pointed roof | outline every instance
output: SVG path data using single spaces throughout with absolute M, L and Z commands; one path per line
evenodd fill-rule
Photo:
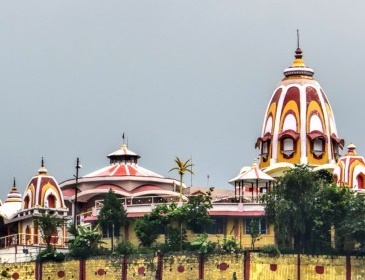
M 130 162 L 137 163 L 137 162 L 140 157 L 138 154 L 128 149 L 126 145 L 124 144 L 123 144 L 120 149 L 111 153 L 107 156 L 110 160 L 110 164 L 120 163 L 123 162 Z
M 237 182 L 256 183 L 256 182 L 260 183 L 274 181 L 275 179 L 259 169 L 258 164 L 254 163 L 249 170 L 245 171 L 245 172 L 240 174 L 234 178 L 229 181 L 229 183 L 233 185 Z
M 14 180 L 13 186 L 11 190 L 7 196 L 7 198 L 4 204 L 0 206 L 0 214 L 4 219 L 8 220 L 14 217 L 18 212 L 21 208 L 22 204 L 22 199 L 21 195 L 17 189 L 15 181 L 15 177 Z
M 5 201 L 5 203 L 14 202 L 22 202 L 22 197 L 18 190 L 16 186 L 16 182 L 14 177 L 13 186 L 10 192 L 8 193 L 7 198 Z
M 163 178 L 163 176 L 142 167 L 138 165 L 138 160 L 140 157 L 138 154 L 128 149 L 124 143 L 120 149 L 112 153 L 107 156 L 110 160 L 110 165 L 105 167 L 83 176 L 84 177 L 106 177 L 111 176 L 109 177 L 122 176 L 129 176 L 154 177 Z

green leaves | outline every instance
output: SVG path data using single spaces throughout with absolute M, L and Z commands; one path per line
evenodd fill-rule
M 50 212 L 44 212 L 40 216 L 36 216 L 34 217 L 34 221 L 35 227 L 39 228 L 41 231 L 42 236 L 45 241 L 47 245 L 47 247 L 51 247 L 51 242 L 52 236 L 58 236 L 58 229 L 63 227 L 65 225 L 65 221 L 63 217 L 59 217 L 57 214 Z
M 192 166 L 193 168 L 194 164 L 190 163 L 191 159 L 190 159 L 186 161 L 181 160 L 179 157 L 176 157 L 174 161 L 175 161 L 176 167 L 173 168 L 168 171 L 170 172 L 175 170 L 177 171 L 179 175 L 183 175 L 187 172 L 194 174 L 192 170 Z
M 204 231 L 204 227 L 212 223 L 212 220 L 208 212 L 211 207 L 212 209 L 211 198 L 211 194 L 214 188 L 212 188 L 203 195 L 193 196 L 190 197 L 188 202 L 180 206 L 175 203 L 158 205 L 148 214 L 141 218 L 136 220 L 135 229 L 136 234 L 139 239 L 142 246 L 149 247 L 155 242 L 159 234 L 161 228 L 169 228 L 170 230 L 166 233 L 171 235 L 176 233 L 173 229 L 179 226 L 178 233 L 181 235 L 178 237 L 183 239 L 185 230 L 181 227 L 184 222 L 186 227 L 196 232 L 200 232 Z M 166 239 L 169 239 L 168 235 Z
M 103 200 L 103 206 L 100 210 L 98 218 L 100 225 L 103 229 L 107 229 L 111 232 L 113 228 L 117 229 L 118 237 L 119 235 L 119 229 L 126 224 L 127 220 L 127 215 L 125 210 L 121 201 L 111 188 Z
M 96 228 L 91 229 L 88 227 L 80 225 L 76 226 L 71 224 L 69 231 L 73 236 L 69 241 L 69 246 L 70 254 L 75 257 L 81 258 L 85 258 L 88 256 L 93 255 L 94 252 L 96 252 L 100 244 L 103 244 L 102 237 L 99 226 L 94 227 Z
M 331 174 L 328 171 L 322 170 L 314 172 L 306 166 L 300 165 L 295 168 L 288 171 L 278 180 L 276 186 L 264 195 L 265 210 L 268 221 L 274 226 L 279 246 L 291 248 L 298 252 L 317 253 L 320 251 L 330 250 L 332 248 L 331 239 L 335 236 L 337 250 L 343 247 L 346 232 L 343 225 L 344 219 L 354 196 L 347 188 L 339 187 L 331 183 L 333 179 Z

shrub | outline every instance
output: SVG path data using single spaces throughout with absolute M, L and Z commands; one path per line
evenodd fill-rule
M 50 247 L 47 247 L 47 248 L 43 250 L 37 255 L 36 260 L 39 262 L 51 261 L 60 262 L 64 260 L 65 260 L 65 254 L 60 252 L 57 252 L 54 248 Z
M 115 250 L 118 253 L 122 255 L 128 255 L 133 254 L 137 252 L 137 249 L 128 241 L 123 241 L 119 243 L 118 244 Z
M 277 246 L 275 245 L 266 245 L 262 247 L 261 252 L 265 254 L 267 254 L 271 257 L 275 257 L 280 255 L 280 252 Z

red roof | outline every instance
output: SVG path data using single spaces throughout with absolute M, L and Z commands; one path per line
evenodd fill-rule
M 153 177 L 157 177 L 162 178 L 164 177 L 156 173 L 146 169 L 142 167 L 137 164 L 131 163 L 127 163 L 129 164 L 121 164 L 111 165 L 98 170 L 94 172 L 88 174 L 82 177 L 91 177 L 122 176 L 132 176 Z

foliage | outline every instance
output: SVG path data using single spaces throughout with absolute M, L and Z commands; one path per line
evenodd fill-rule
M 3 277 L 8 278 L 12 277 L 11 276 L 9 272 L 9 269 L 5 269 L 7 270 L 2 270 L 0 275 Z
M 194 174 L 192 170 L 193 164 L 189 162 L 192 160 L 190 159 L 186 161 L 181 160 L 179 157 L 176 157 L 174 161 L 175 161 L 176 166 L 168 171 L 170 172 L 176 170 L 178 173 L 180 177 L 180 203 L 182 200 L 182 192 L 183 178 L 186 172 L 188 172 L 192 174 Z
M 34 219 L 34 223 L 35 227 L 40 229 L 41 231 L 42 236 L 47 245 L 47 247 L 51 247 L 51 241 L 53 236 L 58 236 L 58 230 L 59 228 L 63 228 L 65 226 L 65 222 L 64 218 L 59 216 L 53 212 L 49 211 L 51 212 L 44 212 L 39 216 L 35 216 Z
M 124 241 L 124 240 L 117 244 L 117 246 L 115 250 L 116 252 L 122 255 L 129 255 L 134 254 L 138 252 L 136 248 L 128 241 Z
M 236 253 L 240 250 L 239 246 L 236 241 L 236 239 L 232 237 L 228 238 L 229 237 L 225 236 L 223 238 L 223 242 L 224 243 L 220 244 L 219 251 L 222 253 Z
M 275 257 L 280 255 L 280 251 L 276 245 L 265 245 L 261 248 L 261 252 L 270 256 L 271 257 Z
M 353 197 L 349 204 L 347 213 L 343 220 L 342 227 L 341 229 L 348 238 L 353 241 L 358 243 L 357 253 L 364 251 L 365 245 L 365 198 L 364 194 L 359 193 Z
M 199 253 L 203 254 L 212 253 L 214 250 L 216 246 L 216 244 L 210 241 L 208 241 L 208 234 L 204 233 L 203 234 L 199 234 L 195 240 L 191 242 L 191 249 L 196 251 Z
M 102 235 L 100 232 L 99 226 L 96 226 L 93 230 L 85 226 L 80 225 L 76 226 L 72 224 L 69 228 L 69 232 L 74 236 L 69 240 L 69 247 L 70 255 L 74 257 L 84 259 L 92 255 L 96 255 L 100 253 L 99 246 L 103 243 L 102 239 Z
M 182 208 L 185 212 L 184 219 L 186 223 L 187 228 L 192 230 L 193 232 L 198 233 L 203 232 L 205 227 L 213 223 L 213 221 L 208 211 L 212 208 L 212 193 L 215 188 L 209 188 L 209 190 L 203 195 L 190 196 L 188 203 L 184 204 Z
M 173 251 L 178 249 L 177 246 L 180 246 L 180 250 L 187 247 L 186 240 L 186 230 L 183 226 L 184 221 L 188 229 L 195 231 L 196 232 L 202 232 L 205 226 L 212 223 L 212 219 L 207 211 L 212 207 L 211 200 L 211 194 L 214 188 L 210 188 L 204 195 L 194 196 L 190 197 L 188 202 L 180 206 L 175 203 L 158 205 L 148 214 L 141 218 L 136 220 L 135 229 L 136 234 L 139 239 L 142 246 L 151 247 L 158 237 L 161 228 L 165 228 L 166 240 L 167 245 L 163 247 L 162 251 Z
M 152 210 L 149 214 L 145 214 L 142 218 L 137 219 L 135 223 L 135 232 L 140 242 L 140 245 L 146 247 L 151 247 L 154 242 L 155 242 L 159 235 L 159 227 L 165 227 L 165 214 L 168 209 L 168 205 L 159 205 Z
M 251 249 L 253 250 L 255 246 L 256 241 L 260 240 L 261 238 L 260 225 L 260 221 L 255 219 L 251 221 L 248 228 L 248 232 L 251 237 Z
M 41 251 L 40 252 L 37 256 L 36 259 L 38 262 L 53 261 L 60 262 L 64 260 L 65 260 L 65 254 L 60 252 L 58 252 L 53 248 L 50 246 L 47 247 L 47 248 Z
M 345 247 L 345 241 L 351 237 L 360 243 L 362 230 L 356 240 L 356 230 L 350 226 L 358 227 L 354 223 L 355 213 L 358 213 L 361 203 L 357 204 L 353 193 L 346 187 L 339 187 L 330 183 L 332 180 L 332 175 L 328 172 L 324 170 L 315 172 L 310 170 L 307 166 L 300 165 L 295 168 L 287 171 L 277 182 L 276 186 L 265 194 L 263 198 L 267 218 L 269 223 L 273 224 L 276 234 L 278 245 L 285 250 L 292 249 L 298 253 L 323 253 L 333 251 L 334 246 L 337 251 L 343 251 Z M 333 245 L 331 242 L 331 236 L 334 241 Z M 350 209 L 354 209 L 352 215 Z M 365 222 L 363 228 L 365 231 Z
M 104 198 L 102 207 L 99 212 L 98 219 L 102 228 L 108 230 L 111 234 L 112 250 L 113 246 L 114 232 L 117 237 L 119 237 L 121 227 L 125 225 L 127 221 L 127 214 L 125 210 L 121 201 L 111 188 Z

